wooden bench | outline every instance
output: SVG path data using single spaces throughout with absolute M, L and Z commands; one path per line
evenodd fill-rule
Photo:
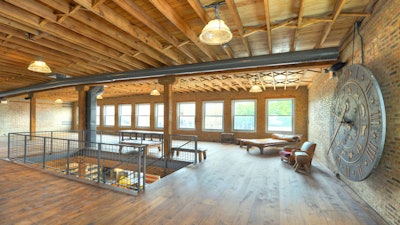
M 187 152 L 195 153 L 196 151 L 195 149 L 183 148 L 171 148 L 171 156 L 173 156 L 175 151 L 177 152 L 177 156 L 179 156 L 179 153 L 180 151 Z M 204 159 L 205 161 L 206 157 L 206 153 L 207 149 L 202 148 L 198 148 L 197 150 L 199 161 L 200 162 Z
M 119 149 L 119 153 L 123 153 L 122 152 L 123 147 L 132 147 L 134 148 L 139 147 L 145 145 L 146 147 L 146 153 L 147 155 L 149 153 L 149 149 L 153 147 L 157 147 L 159 151 L 161 151 L 162 143 L 162 142 L 146 140 L 125 140 L 119 142 L 120 145 Z

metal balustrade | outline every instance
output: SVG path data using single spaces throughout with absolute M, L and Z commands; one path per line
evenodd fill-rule
M 21 162 L 27 164 L 60 173 L 82 179 L 139 192 L 145 189 L 146 157 L 146 145 L 137 145 L 130 151 L 123 154 L 119 152 L 120 145 L 117 143 L 89 142 L 78 140 L 80 132 L 37 132 L 33 133 L 10 133 L 8 136 L 8 158 L 13 161 Z
M 189 135 L 169 135 L 171 145 L 165 152 L 163 148 L 163 137 L 159 132 L 152 134 L 147 131 L 142 135 L 135 134 L 131 141 L 119 133 L 113 132 L 98 131 L 94 132 L 95 136 L 91 138 L 91 142 L 85 140 L 85 131 L 45 131 L 32 133 L 28 132 L 8 133 L 8 158 L 12 161 L 19 162 L 57 173 L 70 178 L 84 180 L 92 183 L 107 184 L 118 189 L 122 187 L 125 191 L 137 193 L 145 189 L 146 183 L 150 183 L 186 166 L 199 161 L 198 151 L 202 151 L 197 145 L 197 136 Z M 147 140 L 138 142 L 139 138 Z M 148 141 L 153 141 L 153 144 L 148 144 Z

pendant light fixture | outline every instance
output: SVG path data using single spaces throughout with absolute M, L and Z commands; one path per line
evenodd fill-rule
M 29 65 L 28 70 L 35 71 L 33 72 L 46 73 L 50 73 L 52 72 L 48 65 L 40 58 L 40 59 L 34 61 Z
M 254 83 L 254 85 L 250 88 L 249 92 L 253 93 L 257 93 L 262 92 L 262 88 L 257 84 L 257 78 L 255 78 Z
M 155 89 L 151 91 L 150 95 L 156 96 L 160 95 L 159 91 L 156 89 Z
M 57 104 L 62 104 L 63 103 L 62 99 L 56 99 L 55 102 Z
M 225 44 L 231 40 L 232 38 L 232 34 L 229 28 L 225 23 L 224 21 L 220 19 L 219 10 L 219 6 L 224 3 L 226 2 L 224 1 L 220 1 L 222 2 L 216 2 L 212 4 L 208 5 L 203 8 L 206 8 L 213 7 L 215 11 L 215 19 L 211 20 L 203 29 L 202 32 L 199 37 L 200 41 L 208 45 L 221 45 Z
M 150 95 L 155 96 L 159 96 L 160 94 L 161 93 L 157 90 L 156 86 L 156 83 L 154 83 L 154 88 L 151 92 Z

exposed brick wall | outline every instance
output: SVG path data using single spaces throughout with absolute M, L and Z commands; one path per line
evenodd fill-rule
M 30 129 L 30 104 L 29 100 L 19 99 L 9 99 L 8 104 L 0 104 L 0 136 L 4 136 L 11 132 L 28 132 Z M 55 104 L 51 102 L 46 102 L 38 100 L 36 108 L 36 131 L 61 130 L 71 130 L 72 112 L 72 107 L 68 105 Z
M 400 140 L 399 136 L 400 132 L 400 106 L 399 102 L 400 90 L 400 0 L 394 0 L 392 1 L 380 1 L 373 15 L 363 21 L 360 30 L 364 40 L 364 64 L 375 76 L 381 88 L 385 104 L 387 128 L 386 129 L 386 140 L 382 156 L 379 165 L 373 171 L 370 177 L 361 182 L 354 182 L 343 179 L 356 193 L 370 205 L 390 224 L 400 224 Z M 326 76 L 322 76 L 315 80 L 313 85 L 309 92 L 310 115 L 309 135 L 310 139 L 316 141 L 318 144 L 316 155 L 317 159 L 326 165 L 336 174 L 337 169 L 331 155 L 325 155 L 329 146 L 329 111 L 333 94 L 333 90 L 337 80 L 326 80 Z M 359 64 L 362 62 L 361 58 L 360 38 L 356 35 L 355 50 L 353 55 L 353 46 L 351 40 L 343 49 L 341 55 L 342 61 L 347 61 L 351 64 Z
M 257 133 L 245 132 L 235 132 L 235 137 L 250 138 L 265 138 L 271 136 L 265 132 L 265 103 L 267 98 L 295 98 L 295 134 L 303 134 L 303 140 L 307 140 L 308 136 L 307 132 L 308 98 L 308 89 L 305 87 L 301 87 L 297 90 L 290 88 L 284 90 L 280 88 L 276 90 L 269 89 L 261 93 L 256 94 L 243 91 L 236 92 L 234 91 L 229 92 L 225 91 L 212 93 L 173 94 L 173 104 L 174 108 L 173 113 L 173 133 L 198 135 L 199 140 L 208 141 L 220 141 L 220 136 L 219 132 L 202 132 L 202 101 L 224 100 L 224 112 L 225 116 L 224 123 L 224 132 L 232 132 L 231 114 L 232 100 L 249 99 L 257 99 Z M 184 131 L 176 129 L 176 113 L 175 109 L 177 102 L 183 102 L 186 101 L 196 101 L 196 131 Z M 126 103 L 131 104 L 134 112 L 135 103 L 151 103 L 153 108 L 154 103 L 160 103 L 164 100 L 161 96 L 156 96 L 144 95 L 142 96 L 136 96 L 108 99 L 99 100 L 98 103 L 101 106 L 109 104 L 114 104 L 118 109 L 118 104 Z M 121 130 L 117 126 L 112 128 L 100 126 L 98 130 Z M 154 130 L 154 111 L 152 107 L 151 122 L 150 130 Z M 131 129 L 137 129 L 135 127 L 134 114 Z

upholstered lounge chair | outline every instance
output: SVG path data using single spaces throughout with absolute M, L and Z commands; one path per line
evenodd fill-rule
M 285 147 L 281 152 L 280 150 L 281 160 L 289 163 L 290 164 L 294 164 L 293 166 L 296 172 L 300 169 L 304 169 L 308 172 L 313 158 L 315 149 L 316 147 L 316 143 L 312 142 L 304 142 L 300 149 Z

